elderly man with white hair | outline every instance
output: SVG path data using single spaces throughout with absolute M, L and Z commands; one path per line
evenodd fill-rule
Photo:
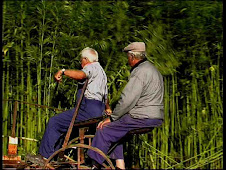
M 97 130 L 92 142 L 92 146 L 97 148 L 101 150 L 106 154 L 109 150 L 110 146 L 114 143 L 118 141 L 126 135 L 129 131 L 138 129 L 143 128 L 160 126 L 162 124 L 164 117 L 164 106 L 163 101 L 164 97 L 164 89 L 163 78 L 161 74 L 152 63 L 149 62 L 146 58 L 146 47 L 144 42 L 134 42 L 125 47 L 123 51 L 127 53 L 129 65 L 132 67 L 131 72 L 128 83 L 125 87 L 122 92 L 121 97 L 113 111 L 110 117 L 102 121 L 98 125 Z M 125 169 L 124 159 L 123 152 L 123 144 L 119 144 L 112 152 L 110 156 L 111 158 L 116 160 L 116 169 Z M 97 162 L 93 164 L 93 169 L 98 169 L 104 161 L 104 159 L 101 155 L 97 153 L 92 150 L 88 150 L 88 155 Z
M 103 115 L 105 108 L 107 112 L 111 112 L 107 99 L 108 92 L 107 87 L 107 77 L 103 69 L 98 61 L 98 55 L 97 51 L 91 48 L 87 47 L 81 51 L 80 56 L 81 54 L 80 63 L 81 61 L 82 70 L 61 69 L 55 75 L 56 81 L 60 82 L 63 75 L 76 80 L 82 81 L 88 77 L 88 83 L 82 100 L 80 106 L 75 122 L 80 122 L 92 118 L 99 117 Z M 45 162 L 45 159 L 49 158 L 54 152 L 60 148 L 60 144 L 56 144 L 60 137 L 62 133 L 66 133 L 67 131 L 75 111 L 75 108 L 73 108 L 50 118 L 39 148 L 39 155 L 29 155 L 28 159 L 32 162 L 43 166 Z M 77 98 L 76 105 L 81 94 L 82 89 L 82 85 L 80 83 L 77 94 Z

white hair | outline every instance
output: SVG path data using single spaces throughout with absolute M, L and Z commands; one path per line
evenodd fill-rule
M 91 48 L 87 47 L 85 48 L 81 51 L 81 57 L 84 58 L 88 58 L 90 62 L 97 62 L 98 60 L 98 55 L 97 51 Z
M 136 57 L 134 58 L 141 59 L 145 59 L 146 57 L 146 52 L 142 51 L 140 52 L 128 51 L 128 53 L 132 54 Z

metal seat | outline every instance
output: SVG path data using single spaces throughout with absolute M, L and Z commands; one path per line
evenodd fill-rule
M 78 128 L 84 127 L 98 123 L 107 117 L 108 116 L 104 115 L 99 117 L 89 119 L 84 121 L 79 122 L 75 122 L 74 127 L 80 127 Z
M 118 144 L 126 141 L 127 138 L 128 140 L 128 136 L 138 134 L 142 134 L 147 133 L 153 130 L 155 128 L 153 127 L 145 127 L 147 128 L 143 128 L 135 129 L 130 131 L 122 138 L 117 142 L 112 145 L 109 150 L 107 154 L 108 155 L 115 149 Z
M 128 132 L 127 135 L 140 134 L 148 133 L 149 132 L 153 130 L 155 128 L 153 127 L 149 127 L 145 128 L 135 129 Z

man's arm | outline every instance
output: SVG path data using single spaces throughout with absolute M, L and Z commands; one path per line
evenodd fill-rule
M 110 107 L 109 100 L 108 98 L 105 106 L 105 112 L 107 115 L 111 115 L 112 113 L 112 111 Z
M 121 97 L 118 103 L 113 111 L 113 112 L 111 115 L 111 119 L 114 121 L 118 119 L 122 116 L 130 111 L 136 104 L 140 97 L 143 90 L 143 83 L 139 78 L 138 76 L 132 76 L 123 91 L 121 95 Z
M 86 78 L 86 76 L 85 72 L 84 72 L 80 70 L 65 70 L 64 73 L 64 75 L 73 79 L 77 80 L 81 80 Z M 58 82 L 62 81 L 62 72 L 63 74 L 62 70 L 59 70 L 55 75 L 55 77 L 56 81 L 60 81 Z

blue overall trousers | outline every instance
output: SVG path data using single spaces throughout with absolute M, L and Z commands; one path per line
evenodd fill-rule
M 92 146 L 97 148 L 104 152 L 106 155 L 112 144 L 118 141 L 128 133 L 129 131 L 141 128 L 154 127 L 160 126 L 162 124 L 163 120 L 159 119 L 141 119 L 133 118 L 128 114 L 126 114 L 119 119 L 108 124 L 101 129 L 97 129 L 95 136 L 92 141 Z M 119 144 L 112 152 L 109 156 L 113 159 L 124 159 L 123 150 L 123 144 Z M 103 163 L 105 159 L 98 153 L 92 150 L 88 150 L 88 156 L 96 161 L 100 164 L 102 164 Z
M 75 111 L 75 108 L 68 110 L 50 118 L 46 129 L 40 145 L 39 152 L 43 157 L 48 158 L 57 150 L 59 149 L 62 144 L 63 143 L 57 143 L 62 133 L 66 133 L 68 129 L 73 116 Z M 84 96 L 82 101 L 81 102 L 77 117 L 76 118 L 75 122 L 77 122 L 84 121 L 88 119 L 102 116 L 104 112 L 105 106 L 105 104 L 101 101 L 88 99 Z M 81 89 L 79 89 L 77 95 L 77 97 L 76 106 L 81 94 Z

